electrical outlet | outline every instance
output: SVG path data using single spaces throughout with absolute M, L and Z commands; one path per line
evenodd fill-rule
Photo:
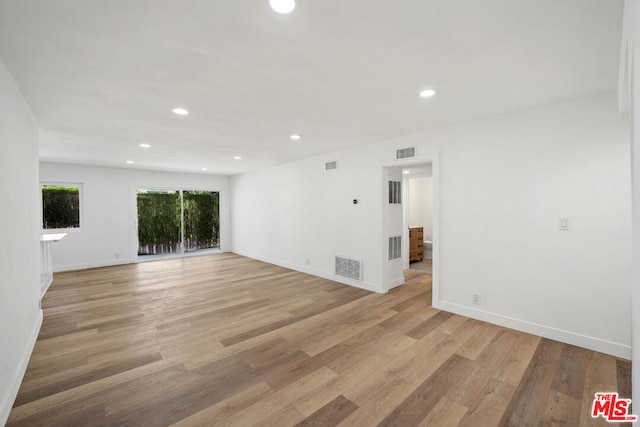
M 310 265 L 310 260 L 308 257 L 306 260 L 306 265 Z
M 115 253 L 114 256 L 116 260 L 119 259 L 120 259 L 120 253 Z
M 571 229 L 571 223 L 570 218 L 560 218 L 559 227 L 560 230 L 563 231 L 570 231 Z
M 473 294 L 472 295 L 472 303 L 475 305 L 480 305 L 480 294 L 476 293 L 475 293 Z

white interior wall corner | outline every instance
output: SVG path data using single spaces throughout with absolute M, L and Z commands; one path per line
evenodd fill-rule
M 472 315 L 477 307 L 471 305 L 471 293 L 482 292 L 482 311 L 497 323 L 500 318 L 516 319 L 522 329 L 547 328 L 548 332 L 563 330 L 580 340 L 591 339 L 594 346 L 610 352 L 611 346 L 628 351 L 630 344 L 630 308 L 624 306 L 630 295 L 630 184 L 628 142 L 628 119 L 617 114 L 616 94 L 612 92 L 461 124 L 340 152 L 339 173 L 326 175 L 317 164 L 322 158 L 308 159 L 231 178 L 232 208 L 232 236 L 234 248 L 301 270 L 312 269 L 323 274 L 332 274 L 335 252 L 364 259 L 365 280 L 384 289 L 384 278 L 380 268 L 384 262 L 383 205 L 382 168 L 400 164 L 394 160 L 395 147 L 416 146 L 419 153 L 440 152 L 439 169 L 441 244 L 437 250 L 441 257 L 439 303 L 462 307 Z M 572 215 L 575 228 L 570 232 L 558 231 L 558 218 Z M 356 207 L 350 203 L 355 194 L 361 202 Z M 566 310 L 578 304 L 581 310 Z
M 4 244 L 0 246 L 0 269 L 2 276 L 0 287 L 0 365 L 0 425 L 5 425 L 26 369 L 41 324 L 42 314 L 40 307 L 40 249 L 39 234 L 41 205 L 38 181 L 38 128 L 29 107 L 4 65 L 0 59 L 0 157 L 0 223 L 10 225 L 2 229 Z

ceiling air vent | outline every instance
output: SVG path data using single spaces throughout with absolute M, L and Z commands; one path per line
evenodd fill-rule
M 396 160 L 398 160 L 415 157 L 415 147 L 408 147 L 410 148 L 397 149 L 396 152 Z
M 337 169 L 337 161 L 333 161 L 325 163 L 325 169 L 326 171 L 335 170 Z
M 343 256 L 335 255 L 335 275 L 355 280 L 362 281 L 362 260 L 360 259 L 348 258 Z

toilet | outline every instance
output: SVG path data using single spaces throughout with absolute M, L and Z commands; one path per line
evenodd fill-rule
M 430 240 L 426 240 L 425 242 L 424 240 L 424 258 L 428 259 L 432 259 L 432 243 L 434 243 Z

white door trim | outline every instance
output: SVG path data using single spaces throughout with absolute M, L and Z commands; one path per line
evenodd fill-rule
M 430 163 L 432 164 L 433 194 L 433 230 L 432 261 L 433 265 L 432 282 L 432 296 L 433 300 L 432 304 L 434 308 L 439 308 L 440 296 L 441 270 L 440 266 L 442 261 L 441 252 L 440 223 L 440 208 L 441 204 L 440 183 L 440 152 L 431 152 L 422 154 L 410 159 L 392 161 L 382 165 L 380 177 L 381 181 L 381 186 L 383 190 L 382 195 L 387 187 L 385 180 L 385 169 L 397 167 L 401 168 Z M 392 284 L 388 283 L 387 273 L 388 265 L 388 256 L 387 215 L 385 207 L 388 201 L 383 195 L 380 206 L 382 222 L 381 226 L 383 254 L 382 261 L 382 292 L 388 292 Z M 408 237 L 408 232 L 403 230 L 403 241 L 406 242 Z M 403 250 L 403 263 L 405 263 L 405 256 L 408 263 L 408 254 Z M 403 213 L 403 228 L 407 222 Z M 403 199 L 403 209 L 406 202 L 408 198 Z M 403 197 L 407 194 L 403 188 Z

